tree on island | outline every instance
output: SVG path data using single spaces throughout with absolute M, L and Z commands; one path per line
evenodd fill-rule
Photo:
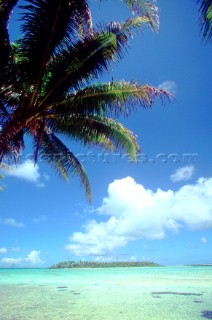
M 131 110 L 139 106 L 144 108 L 151 107 L 155 99 L 163 99 L 171 97 L 168 92 L 151 86 L 139 84 L 135 82 L 113 81 L 106 83 L 93 83 L 109 69 L 112 63 L 116 63 L 124 57 L 132 31 L 146 25 L 156 30 L 158 26 L 157 6 L 148 1 L 125 1 L 129 8 L 137 14 L 122 24 L 115 22 L 93 28 L 91 14 L 87 1 L 83 0 L 26 0 L 22 6 L 21 23 L 21 38 L 14 42 L 10 42 L 8 30 L 9 19 L 12 11 L 19 2 L 14 0 L 2 0 L 0 6 L 0 128 L 0 162 L 4 161 L 17 162 L 19 156 L 24 149 L 24 137 L 28 134 L 32 139 L 35 164 L 39 156 L 48 162 L 60 175 L 66 179 L 71 175 L 78 175 L 86 191 L 88 198 L 91 202 L 91 191 L 89 181 L 84 168 L 78 159 L 63 142 L 63 137 L 67 137 L 71 140 L 81 142 L 86 146 L 99 146 L 109 150 L 125 150 L 134 161 L 139 151 L 139 147 L 134 134 L 114 119 L 122 115 L 127 116 Z
M 159 264 L 149 261 L 116 261 L 104 262 L 98 261 L 100 262 L 94 261 L 63 261 L 65 262 L 60 262 L 50 267 L 52 269 L 74 268 L 105 268 L 124 267 L 155 267 L 160 266 Z

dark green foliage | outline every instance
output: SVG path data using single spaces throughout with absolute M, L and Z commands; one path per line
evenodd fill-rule
M 153 262 L 147 261 L 117 261 L 105 262 L 85 261 L 77 261 L 79 262 L 73 261 L 63 261 L 65 262 L 61 262 L 50 267 L 52 269 L 72 268 L 105 268 L 124 267 L 156 267 L 161 266 L 158 264 Z

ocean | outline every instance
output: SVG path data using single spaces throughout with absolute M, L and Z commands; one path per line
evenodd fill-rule
M 197 267 L 149 267 L 127 268 L 77 269 L 0 269 L 0 320 L 52 320 L 57 319 L 88 320 L 197 320 L 212 319 L 212 267 L 205 266 Z

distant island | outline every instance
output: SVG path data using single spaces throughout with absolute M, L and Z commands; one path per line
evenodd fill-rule
M 111 262 L 83 261 L 63 261 L 65 262 L 60 262 L 49 267 L 50 269 L 54 269 L 73 268 L 105 268 L 124 267 L 156 267 L 161 266 L 158 264 L 153 262 L 137 261 L 121 261 Z

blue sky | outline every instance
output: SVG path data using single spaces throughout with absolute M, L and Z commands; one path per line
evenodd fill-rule
M 158 0 L 160 23 L 160 31 L 157 35 L 147 29 L 136 34 L 130 43 L 129 51 L 120 63 L 111 67 L 111 72 L 100 80 L 107 81 L 113 79 L 134 80 L 170 90 L 176 95 L 176 100 L 162 105 L 160 101 L 155 102 L 152 109 L 135 111 L 126 119 L 120 119 L 127 127 L 137 134 L 141 150 L 138 163 L 131 163 L 125 155 L 120 153 L 108 154 L 99 149 L 87 149 L 69 140 L 68 145 L 83 162 L 91 182 L 93 198 L 92 206 L 87 202 L 84 191 L 76 178 L 71 178 L 68 184 L 62 180 L 40 159 L 35 167 L 31 161 L 30 140 L 26 144 L 26 149 L 19 166 L 5 173 L 3 184 L 5 191 L 0 193 L 0 266 L 45 267 L 63 260 L 149 260 L 164 264 L 212 263 L 212 198 L 211 103 L 212 99 L 211 80 L 212 69 L 211 60 L 211 44 L 203 44 L 198 25 L 197 8 L 194 0 L 182 1 Z M 130 12 L 118 1 L 91 1 L 94 22 L 115 20 L 120 21 L 130 16 Z M 19 36 L 15 13 L 10 26 L 11 37 L 15 39 Z

